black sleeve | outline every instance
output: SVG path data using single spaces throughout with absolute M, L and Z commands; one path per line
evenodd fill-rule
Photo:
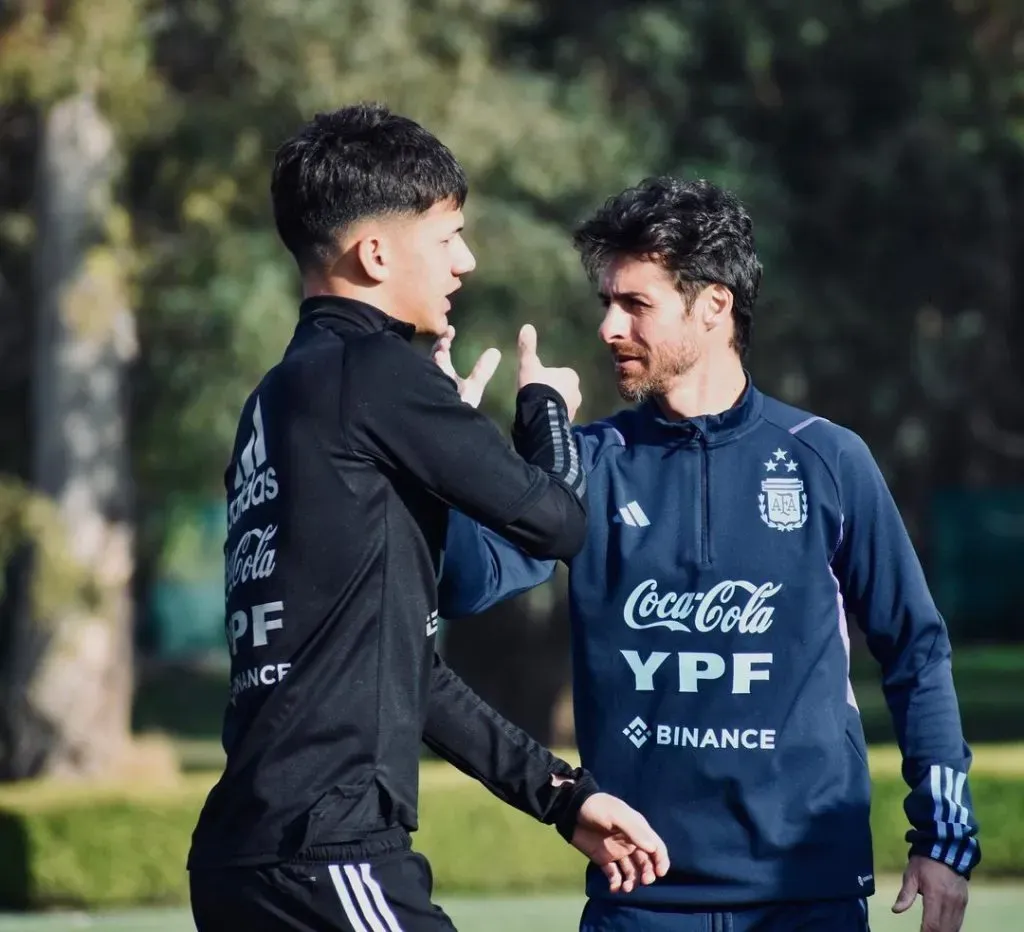
M 563 838 L 571 840 L 580 808 L 585 800 L 599 790 L 590 774 L 556 757 L 522 730 L 501 716 L 470 689 L 435 653 L 427 718 L 423 738 L 428 747 L 462 771 L 476 779 L 497 797 L 546 824 L 555 824 Z M 564 778 L 559 787 L 552 784 L 552 775 Z
M 350 389 L 344 397 L 358 399 L 343 411 L 350 445 L 389 467 L 409 473 L 437 497 L 537 557 L 568 560 L 582 548 L 586 530 L 585 480 L 563 400 L 554 390 L 542 385 L 529 385 L 519 392 L 513 434 L 515 450 L 489 417 L 460 400 L 454 382 L 434 364 L 395 337 L 383 337 L 346 367 Z

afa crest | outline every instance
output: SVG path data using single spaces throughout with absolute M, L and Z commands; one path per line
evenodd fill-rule
M 792 531 L 803 527 L 808 517 L 808 499 L 803 480 L 797 472 L 799 464 L 789 456 L 788 452 L 780 448 L 776 450 L 764 465 L 767 473 L 775 473 L 762 479 L 761 492 L 758 497 L 761 520 L 769 527 L 781 531 Z

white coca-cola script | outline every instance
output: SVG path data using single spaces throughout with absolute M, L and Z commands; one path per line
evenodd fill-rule
M 625 602 L 623 614 L 627 626 L 636 630 L 664 627 L 673 631 L 689 633 L 729 632 L 734 629 L 743 634 L 758 634 L 766 632 L 773 622 L 773 607 L 766 603 L 782 589 L 782 585 L 769 582 L 758 585 L 745 580 L 723 580 L 704 592 L 659 592 L 657 579 L 648 579 L 636 586 Z
M 241 537 L 226 563 L 226 593 L 230 594 L 235 587 L 252 579 L 266 579 L 274 573 L 276 552 L 270 545 L 277 533 L 278 527 L 275 523 L 263 528 L 255 528 L 244 533 Z

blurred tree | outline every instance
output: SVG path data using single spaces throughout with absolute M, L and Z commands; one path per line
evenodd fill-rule
M 32 185 L 31 279 L 34 333 L 29 420 L 31 493 L 8 486 L 8 551 L 13 534 L 21 530 L 23 576 L 15 605 L 8 610 L 0 707 L 0 778 L 10 780 L 41 775 L 92 776 L 110 773 L 125 762 L 128 749 L 132 671 L 130 588 L 133 552 L 127 432 L 126 374 L 135 350 L 134 322 L 125 272 L 130 266 L 128 225 L 115 197 L 120 152 L 110 114 L 118 112 L 118 97 L 147 63 L 130 2 L 108 5 L 99 16 L 92 6 L 25 3 L 2 35 L 0 85 L 7 96 L 35 110 L 38 139 Z M 62 590 L 49 572 L 63 558 L 58 575 L 74 583 Z
M 652 172 L 707 176 L 736 190 L 751 206 L 767 271 L 750 366 L 764 388 L 863 432 L 878 455 L 919 544 L 923 544 L 932 493 L 943 486 L 1019 482 L 1024 416 L 1019 372 L 1022 225 L 1021 14 L 1008 0 L 826 0 L 819 2 L 612 0 L 175 0 L 23 0 L 0 8 L 0 432 L 0 472 L 22 482 L 0 480 L 0 555 L 22 554 L 19 543 L 46 538 L 52 571 L 69 566 L 67 584 L 39 585 L 42 563 L 27 577 L 24 559 L 10 561 L 0 663 L 25 630 L 61 613 L 29 609 L 29 593 L 48 592 L 125 624 L 120 575 L 101 600 L 93 554 L 74 555 L 87 533 L 57 534 L 81 500 L 117 539 L 131 540 L 126 501 L 107 496 L 88 457 L 107 455 L 111 476 L 124 466 L 117 416 L 96 451 L 81 451 L 66 419 L 75 403 L 97 424 L 113 413 L 130 374 L 132 480 L 135 509 L 135 591 L 141 606 L 166 556 L 177 520 L 222 499 L 222 475 L 242 400 L 291 334 L 298 297 L 296 275 L 273 230 L 266 189 L 274 147 L 314 112 L 361 99 L 381 99 L 438 132 L 465 164 L 472 180 L 467 236 L 480 262 L 455 304 L 456 361 L 464 369 L 489 344 L 511 353 L 522 322 L 538 325 L 542 358 L 580 368 L 585 394 L 582 421 L 620 405 L 595 331 L 600 313 L 568 242 L 567 229 L 610 194 Z M 445 647 L 474 684 L 536 730 L 566 673 L 561 581 L 471 622 L 449 626 Z M 540 689 L 513 689 L 497 643 L 511 643 L 525 632 Z M 111 158 L 73 158 L 71 173 L 57 168 L 78 146 L 57 129 L 72 118 L 108 140 Z M 484 404 L 503 423 L 512 411 L 514 365 L 508 355 Z M 60 415 L 81 349 L 105 361 Z M 173 572 L 196 578 L 211 572 L 204 554 L 188 562 L 175 548 Z M 41 445 L 53 442 L 71 457 L 55 472 Z M 111 688 L 112 721 L 124 721 L 121 685 Z M 130 360 L 134 319 L 140 352 Z M 55 206 L 86 205 L 75 215 Z M 85 239 L 66 238 L 75 223 Z

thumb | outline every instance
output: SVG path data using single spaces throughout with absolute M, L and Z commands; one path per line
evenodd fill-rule
M 529 359 L 537 357 L 537 333 L 532 324 L 526 324 L 520 329 L 518 340 L 518 350 L 520 362 Z
M 913 872 L 909 872 L 904 875 L 903 883 L 896 900 L 892 908 L 892 912 L 897 914 L 902 913 L 909 909 L 913 904 L 917 896 L 919 887 L 917 875 Z

